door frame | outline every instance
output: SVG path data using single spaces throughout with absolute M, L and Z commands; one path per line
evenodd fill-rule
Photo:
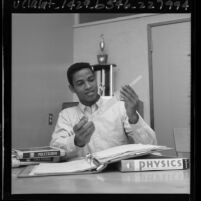
M 148 63 L 149 81 L 149 87 L 150 105 L 150 124 L 152 129 L 156 129 L 154 127 L 154 105 L 153 88 L 153 69 L 152 60 L 153 62 L 152 55 L 153 49 L 152 32 L 152 28 L 153 28 L 157 26 L 162 26 L 172 24 L 174 24 L 186 22 L 191 22 L 191 18 L 183 18 L 185 19 L 180 19 L 176 20 L 168 21 L 161 22 L 148 24 L 147 27 L 148 46 Z

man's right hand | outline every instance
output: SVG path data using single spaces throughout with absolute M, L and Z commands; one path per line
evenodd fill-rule
M 90 140 L 91 137 L 95 129 L 94 123 L 92 121 L 88 121 L 88 118 L 84 116 L 85 117 L 82 117 L 78 124 L 76 124 L 73 128 L 75 135 L 75 137 L 74 142 L 76 146 L 81 147 L 85 146 Z

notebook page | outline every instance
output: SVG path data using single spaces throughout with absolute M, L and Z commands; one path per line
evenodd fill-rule
M 67 162 L 57 163 L 41 163 L 37 166 L 31 171 L 30 175 L 48 174 L 68 173 L 71 173 L 83 171 L 90 170 L 96 168 L 96 167 L 93 163 L 89 163 L 86 159 L 79 159 L 81 160 L 76 160 Z
M 101 151 L 97 152 L 93 154 L 97 159 L 101 161 L 102 160 L 109 160 L 118 157 L 126 155 L 130 153 L 142 153 L 147 152 L 147 153 L 153 150 L 158 150 L 166 148 L 165 146 L 150 145 L 138 144 L 126 144 L 128 145 L 123 145 L 114 147 Z

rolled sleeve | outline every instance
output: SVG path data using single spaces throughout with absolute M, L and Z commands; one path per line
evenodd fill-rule
M 58 147 L 64 149 L 65 149 L 67 154 L 76 150 L 76 147 L 74 143 L 74 139 L 75 135 L 73 131 L 73 129 L 70 122 L 67 117 L 62 111 L 59 115 L 55 129 L 52 135 L 52 138 L 50 144 L 52 146 Z
M 126 134 L 133 139 L 135 143 L 150 144 L 157 144 L 157 141 L 155 133 L 150 127 L 142 118 L 138 112 L 139 117 L 138 122 L 134 124 L 130 124 L 128 121 L 128 119 L 127 115 L 126 115 L 124 123 L 124 126 Z

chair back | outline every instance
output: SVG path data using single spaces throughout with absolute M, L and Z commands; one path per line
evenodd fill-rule
M 62 105 L 62 110 L 66 108 L 73 107 L 73 106 L 77 106 L 78 104 L 78 102 L 63 102 Z
M 189 159 L 190 155 L 190 128 L 174 128 L 174 133 L 175 145 L 178 158 L 179 157 L 188 157 Z

